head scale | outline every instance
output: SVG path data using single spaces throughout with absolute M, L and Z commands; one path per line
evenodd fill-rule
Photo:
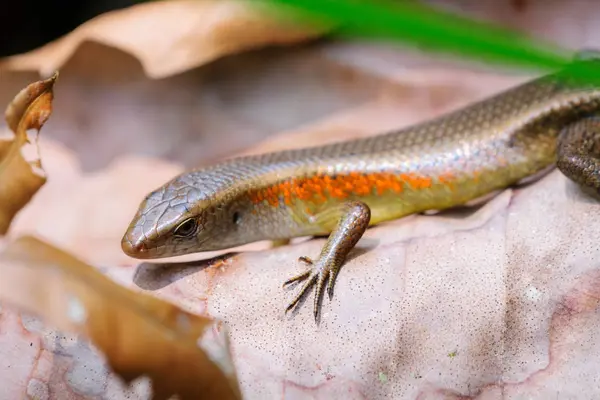
M 227 236 L 234 232 L 239 220 L 239 212 L 233 209 L 234 202 L 222 195 L 217 196 L 215 191 L 190 185 L 184 178 L 179 177 L 147 195 L 140 205 L 138 210 L 121 241 L 121 247 L 126 254 L 132 257 L 140 259 L 150 259 L 168 257 L 204 251 L 221 249 L 227 247 Z

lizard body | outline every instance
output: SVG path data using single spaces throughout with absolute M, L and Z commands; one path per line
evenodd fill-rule
M 329 235 L 319 257 L 313 261 L 306 256 L 300 259 L 310 266 L 307 271 L 285 282 L 306 281 L 288 307 L 292 309 L 311 286 L 316 285 L 314 312 L 317 318 L 319 300 L 326 287 L 331 297 L 335 278 L 347 255 L 369 226 L 431 209 L 441 210 L 457 206 L 510 186 L 555 164 L 570 179 L 588 188 L 600 189 L 600 88 L 590 85 L 569 85 L 559 72 L 526 83 L 432 120 L 393 132 L 321 146 L 230 159 L 211 166 L 183 173 L 148 195 L 141 204 L 121 242 L 124 253 L 139 259 L 152 259 L 227 248 L 262 240 L 278 241 L 303 236 Z M 579 60 L 583 62 L 599 62 L 595 60 Z

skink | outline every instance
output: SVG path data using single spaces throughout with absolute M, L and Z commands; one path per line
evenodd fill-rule
M 329 235 L 318 258 L 300 257 L 308 269 L 283 284 L 305 281 L 285 311 L 291 310 L 312 286 L 316 286 L 313 311 L 316 319 L 325 288 L 331 298 L 336 277 L 347 255 L 370 225 L 433 209 L 441 210 L 457 206 L 510 186 L 555 164 L 564 175 L 583 186 L 600 192 L 600 116 L 600 89 L 590 84 L 570 84 L 564 70 L 534 80 L 430 121 L 393 132 L 321 146 L 229 159 L 215 165 L 183 173 L 146 196 L 122 239 L 122 249 L 129 256 L 140 259 L 151 259 L 224 249 L 262 240 L 280 241 L 296 237 Z M 579 53 L 574 63 L 596 63 L 600 73 L 600 62 L 587 51 Z

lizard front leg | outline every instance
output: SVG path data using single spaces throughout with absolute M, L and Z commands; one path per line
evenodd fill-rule
M 314 261 L 308 257 L 300 257 L 300 261 L 306 263 L 309 267 L 306 271 L 289 279 L 284 283 L 284 287 L 294 282 L 305 281 L 303 286 L 287 308 L 286 312 L 294 308 L 302 297 L 312 286 L 316 284 L 313 313 L 316 321 L 319 311 L 319 303 L 326 287 L 331 300 L 333 294 L 333 287 L 338 273 L 348 254 L 360 239 L 368 227 L 371 217 L 371 211 L 367 204 L 359 201 L 349 201 L 326 210 L 315 216 L 315 223 L 327 228 L 332 228 L 331 233 L 321 251 L 319 258 Z
M 560 136 L 558 146 L 558 151 L 557 168 L 567 177 L 577 183 L 600 194 L 600 117 L 588 117 L 572 124 L 563 129 Z

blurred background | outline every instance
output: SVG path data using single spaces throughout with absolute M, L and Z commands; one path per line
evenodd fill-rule
M 137 2 L 133 0 L 113 0 L 79 1 L 74 2 L 65 0 L 47 1 L 39 1 L 25 0 L 18 2 L 6 2 L 2 6 L 2 14 L 0 26 L 0 56 L 2 57 L 25 52 L 41 46 L 70 32 L 79 25 L 101 13 L 130 6 Z
M 266 45 L 227 54 L 203 65 L 156 79 L 148 78 L 139 59 L 130 53 L 89 40 L 83 41 L 61 68 L 61 83 L 57 86 L 56 111 L 42 136 L 58 141 L 77 153 L 84 170 L 96 170 L 105 167 L 116 158 L 127 153 L 166 159 L 189 167 L 209 162 L 238 152 L 281 134 L 324 123 L 328 129 L 321 137 L 337 137 L 330 122 L 378 101 L 377 109 L 398 107 L 389 118 L 374 118 L 367 130 L 391 129 L 427 118 L 499 90 L 531 76 L 531 71 L 501 68 L 420 51 L 411 47 L 354 40 L 335 40 L 325 36 L 283 46 Z M 600 37 L 600 8 L 586 0 L 432 0 L 427 3 L 443 9 L 489 21 L 571 49 L 593 47 Z M 60 2 L 8 2 L 3 7 L 0 37 L 0 56 L 8 56 L 28 52 L 67 35 L 83 23 L 106 12 L 123 10 L 139 2 L 131 0 L 102 0 L 91 2 Z M 0 72 L 0 100 L 4 105 L 22 87 L 39 76 L 36 71 L 13 71 L 3 68 Z M 150 28 L 145 31 L 123 32 L 123 38 L 138 35 L 150 41 L 168 38 L 169 32 L 158 32 Z M 173 54 L 204 51 L 201 44 L 173 42 Z M 200 41 L 210 33 L 202 15 L 189 25 L 197 28 Z M 353 129 L 339 124 L 341 130 Z

